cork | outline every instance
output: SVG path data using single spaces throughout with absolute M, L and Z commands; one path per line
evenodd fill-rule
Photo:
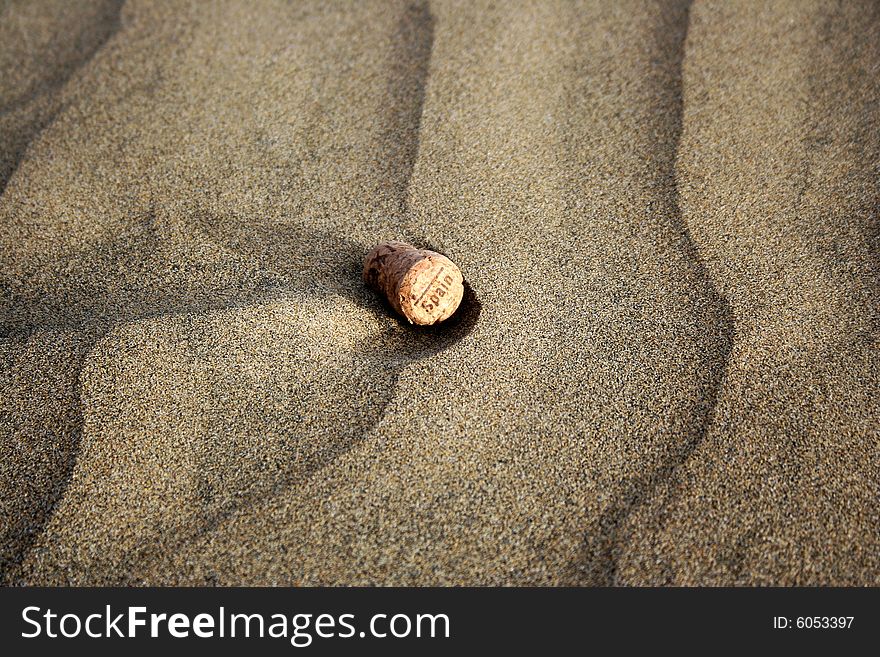
M 431 325 L 444 321 L 454 314 L 463 297 L 463 277 L 459 268 L 445 256 L 429 250 L 421 249 L 400 241 L 388 241 L 379 244 L 368 253 L 364 261 L 363 278 L 368 285 L 386 296 L 391 306 L 411 323 L 419 325 Z

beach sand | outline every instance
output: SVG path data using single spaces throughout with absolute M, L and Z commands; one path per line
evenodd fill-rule
M 0 578 L 3 584 L 555 585 L 880 584 L 880 6 L 871 2 L 420 2 L 13 2 L 3 3 L 0 28 Z M 457 316 L 429 330 L 406 325 L 360 281 L 361 259 L 374 243 L 397 238 L 445 253 L 460 266 L 470 286 Z

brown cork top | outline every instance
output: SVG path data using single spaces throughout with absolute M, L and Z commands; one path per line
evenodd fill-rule
M 413 324 L 430 325 L 446 320 L 456 311 L 463 297 L 463 278 L 460 270 L 451 260 L 436 252 L 417 248 L 404 242 L 388 241 L 379 244 L 368 253 L 364 261 L 363 278 L 368 285 L 385 295 L 392 307 Z

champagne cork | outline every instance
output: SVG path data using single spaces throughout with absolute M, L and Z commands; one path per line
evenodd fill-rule
M 431 325 L 446 320 L 456 311 L 463 297 L 463 278 L 460 270 L 452 261 L 440 254 L 429 250 L 419 249 L 404 242 L 388 241 L 379 244 L 368 253 L 364 261 L 363 278 L 368 285 L 385 295 L 392 307 L 412 324 Z

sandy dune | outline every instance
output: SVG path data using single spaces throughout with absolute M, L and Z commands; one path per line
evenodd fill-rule
M 880 584 L 880 7 L 870 2 L 420 2 L 13 2 L 0 7 L 0 583 L 14 584 Z M 400 323 L 359 280 L 360 258 L 382 239 L 403 239 L 441 251 L 459 263 L 470 286 L 460 313 L 444 326 L 423 330 Z

